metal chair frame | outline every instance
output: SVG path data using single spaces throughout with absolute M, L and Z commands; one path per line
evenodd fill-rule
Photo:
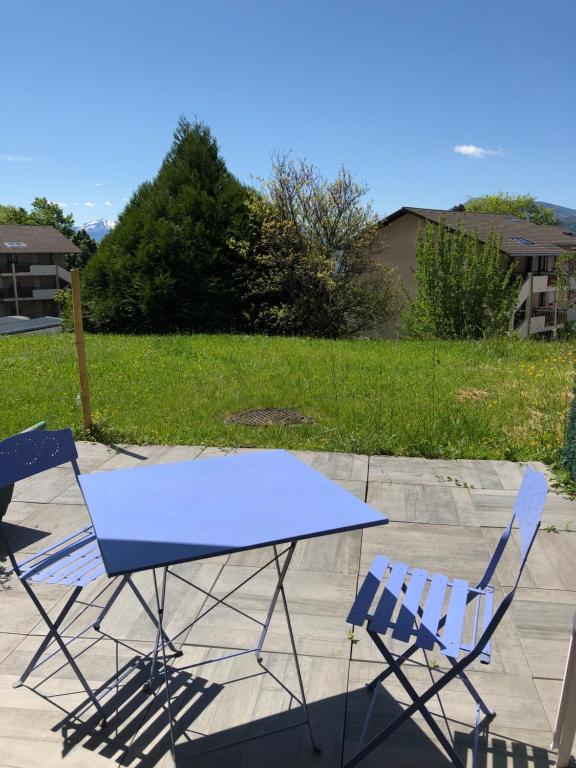
M 76 619 L 62 629 L 62 625 L 85 587 L 106 573 L 92 526 L 87 526 L 27 558 L 21 562 L 17 561 L 0 515 L 0 538 L 6 550 L 12 569 L 21 583 L 48 628 L 48 632 L 13 688 L 23 685 L 31 673 L 61 651 L 105 723 L 103 708 L 99 700 L 106 691 L 98 695 L 93 692 L 68 647 L 73 642 L 90 629 L 100 630 L 101 623 L 124 588 L 130 588 L 158 632 L 161 631 L 157 618 L 137 588 L 129 574 L 111 580 L 117 583 L 97 618 L 66 641 L 61 635 Z M 9 506 L 15 482 L 69 462 L 72 466 L 77 480 L 80 472 L 77 460 L 78 456 L 71 429 L 39 432 L 33 428 L 0 442 L 0 487 L 4 492 L 2 499 L 3 511 Z M 30 584 L 39 582 L 72 586 L 72 592 L 56 618 L 51 618 Z M 163 640 L 173 653 L 180 654 L 165 635 Z M 106 584 L 96 597 L 96 601 L 111 584 Z M 47 653 L 54 643 L 58 648 Z
M 429 576 L 423 569 L 410 568 L 404 563 L 390 563 L 388 558 L 376 557 L 347 618 L 350 623 L 357 626 L 365 625 L 368 635 L 389 666 L 366 686 L 373 692 L 370 705 L 355 755 L 345 764 L 345 768 L 356 766 L 381 743 L 417 712 L 421 714 L 457 768 L 466 768 L 451 742 L 445 735 L 425 705 L 436 695 L 442 707 L 439 692 L 455 678 L 459 677 L 475 701 L 477 709 L 473 749 L 473 761 L 476 766 L 482 712 L 488 720 L 497 714 L 484 701 L 466 674 L 465 669 L 478 658 L 483 663 L 490 662 L 490 640 L 512 602 L 526 562 L 540 524 L 547 492 L 547 484 L 544 476 L 528 467 L 516 499 L 511 519 L 499 541 L 482 578 L 474 588 L 460 579 L 451 580 L 440 574 Z M 393 673 L 413 702 L 364 746 L 365 737 L 381 682 Z M 451 667 L 436 681 L 430 672 L 432 684 L 423 694 L 418 694 L 401 667 L 418 649 L 423 649 L 429 670 L 427 652 L 437 644 L 449 662 Z M 514 521 L 518 522 L 520 533 L 520 562 L 514 585 L 494 612 L 493 610 L 494 589 L 490 583 L 511 535 Z M 396 659 L 381 637 L 389 629 L 393 630 L 392 636 L 407 642 L 414 633 L 416 640 Z M 471 644 L 462 642 L 462 633 L 468 607 L 474 601 L 475 607 Z M 376 593 L 388 572 L 388 581 L 374 611 L 370 612 Z M 452 589 L 446 614 L 441 617 L 441 610 L 446 588 Z M 425 606 L 419 606 L 426 582 L 431 582 Z M 403 594 L 403 601 L 396 621 L 392 622 L 392 614 Z M 481 622 L 479 614 L 482 598 L 485 605 Z M 404 582 L 407 576 L 411 576 L 408 585 Z

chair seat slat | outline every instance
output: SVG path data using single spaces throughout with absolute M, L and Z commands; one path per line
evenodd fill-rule
M 76 572 L 84 569 L 87 563 L 91 562 L 95 559 L 101 560 L 101 556 L 97 544 L 93 543 L 92 545 L 88 546 L 74 557 L 67 558 L 60 568 L 54 569 L 49 577 L 46 581 L 49 583 L 65 583 L 66 578 Z
M 80 571 L 77 571 L 67 576 L 61 583 L 68 586 L 85 586 L 105 573 L 105 568 L 103 563 L 101 557 L 96 557 Z
M 443 654 L 455 658 L 460 654 L 462 634 L 465 620 L 469 587 L 468 582 L 460 579 L 454 579 L 449 601 L 448 606 L 442 639 L 443 648 L 440 650 Z
M 372 563 L 370 569 L 363 582 L 359 590 L 353 605 L 347 617 L 347 622 L 356 626 L 361 626 L 365 620 L 377 591 L 388 566 L 389 557 L 377 556 Z
M 446 590 L 448 583 L 448 576 L 441 574 L 433 574 L 425 605 L 421 621 L 417 636 L 417 642 L 420 647 L 426 650 L 432 650 L 436 641 L 436 637 Z
M 74 558 L 88 546 L 93 545 L 96 539 L 94 533 L 86 534 L 80 539 L 68 545 L 62 549 L 49 554 L 42 560 L 38 560 L 28 566 L 20 567 L 22 578 L 27 579 L 33 578 L 37 574 L 44 573 L 46 574 L 59 567 L 65 561 L 70 558 Z
M 414 568 L 411 574 L 409 583 L 395 625 L 392 635 L 395 639 L 406 642 L 410 639 L 414 625 L 415 620 L 422 596 L 427 580 L 428 575 L 426 570 L 422 569 Z
M 90 525 L 84 528 L 79 530 L 63 539 L 56 542 L 44 549 L 37 552 L 26 559 L 18 563 L 19 569 L 24 570 L 25 566 L 31 567 L 32 562 L 39 559 L 44 555 L 69 542 L 83 534 L 93 534 L 94 532 L 92 526 Z
M 390 623 L 394 610 L 396 604 L 401 593 L 404 582 L 409 568 L 408 564 L 401 562 L 394 562 L 387 581 L 373 617 L 370 621 L 369 627 L 373 631 L 381 634 L 385 633 Z

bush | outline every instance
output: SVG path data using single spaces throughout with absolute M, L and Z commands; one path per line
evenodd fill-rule
M 576 480 L 576 381 L 574 387 L 574 396 L 571 403 L 568 416 L 563 457 L 564 463 L 574 480 Z
M 54 301 L 60 306 L 60 317 L 62 321 L 62 330 L 65 331 L 70 332 L 74 330 L 72 299 L 72 293 L 71 288 L 64 288 L 57 291 L 54 297 Z
M 375 216 L 365 200 L 366 188 L 355 181 L 346 169 L 341 168 L 333 181 L 326 180 L 315 167 L 304 161 L 293 161 L 285 154 L 274 160 L 271 178 L 263 183 L 261 191 L 252 193 L 248 199 L 249 221 L 244 237 L 232 243 L 244 263 L 242 278 L 245 328 L 252 331 L 293 336 L 340 337 L 373 331 L 398 313 L 401 299 L 400 282 L 395 269 L 377 263 L 368 252 L 375 228 Z
M 417 245 L 415 278 L 417 290 L 415 299 L 410 302 L 405 319 L 407 331 L 413 338 L 474 339 L 502 335 L 507 331 L 511 315 L 518 298 L 519 282 L 514 273 L 514 264 L 504 265 L 500 247 L 500 239 L 492 233 L 484 244 L 477 237 L 461 230 L 450 230 L 442 221 L 438 226 L 430 222 L 420 230 Z

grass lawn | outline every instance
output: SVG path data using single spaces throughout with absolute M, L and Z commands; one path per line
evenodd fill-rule
M 570 397 L 576 353 L 572 344 L 501 340 L 485 342 L 333 341 L 237 336 L 93 336 L 86 337 L 93 414 L 99 438 L 118 442 L 278 447 L 421 456 L 554 461 L 563 439 L 565 416 Z M 71 425 L 77 436 L 82 436 L 73 335 L 2 338 L 0 342 L 0 438 L 44 418 L 52 428 Z M 313 419 L 313 423 L 287 427 L 251 427 L 225 426 L 224 417 L 245 407 L 293 407 Z

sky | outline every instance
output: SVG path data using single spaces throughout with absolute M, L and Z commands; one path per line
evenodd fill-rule
M 78 223 L 117 216 L 140 183 L 154 177 L 169 146 L 179 115 L 200 119 L 212 129 L 230 171 L 246 184 L 269 174 L 271 153 L 287 151 L 312 162 L 329 178 L 344 164 L 369 189 L 368 197 L 382 217 L 404 205 L 446 208 L 474 196 L 498 192 L 534 194 L 538 199 L 576 208 L 576 44 L 576 3 L 572 0 L 479 0 L 414 0 L 402 3 L 379 0 L 137 0 L 7 0 L 2 9 L 2 65 L 0 69 L 0 203 L 28 206 L 36 195 L 60 202 Z

